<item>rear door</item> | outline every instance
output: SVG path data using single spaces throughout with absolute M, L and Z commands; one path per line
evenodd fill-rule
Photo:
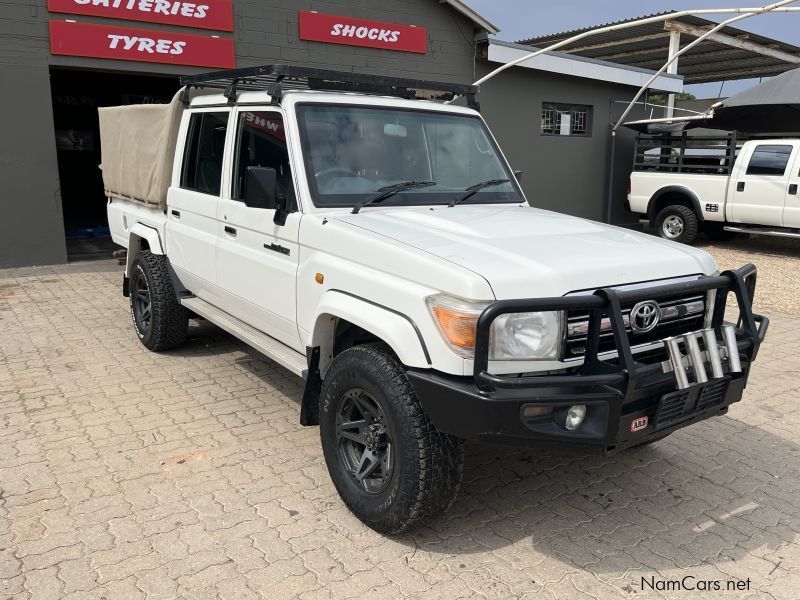
M 302 350 L 296 323 L 296 280 L 299 250 L 298 239 L 301 214 L 296 210 L 296 194 L 283 116 L 280 110 L 273 108 L 244 107 L 236 110 L 232 118 L 232 147 L 229 184 L 219 204 L 217 223 L 218 240 L 216 266 L 219 285 L 224 291 L 223 309 L 263 332 L 298 350 Z M 277 169 L 278 194 L 290 200 L 291 211 L 284 225 L 274 223 L 275 210 L 249 207 L 243 203 L 246 168 L 259 166 Z
M 230 109 L 224 108 L 194 109 L 184 117 L 186 121 L 182 125 L 183 148 L 178 148 L 176 176 L 168 193 L 166 245 L 170 262 L 184 286 L 199 297 L 213 303 L 218 302 L 216 267 L 217 224 L 216 220 L 221 189 L 224 152 Z
M 771 226 L 783 226 L 784 205 L 790 174 L 788 167 L 792 162 L 796 154 L 795 144 L 776 141 L 755 143 L 742 155 L 729 191 L 729 199 L 731 210 L 731 221 L 741 223 Z
M 800 190 L 798 189 L 800 186 L 800 149 L 795 152 L 796 156 L 794 162 L 790 167 L 790 172 L 787 187 L 784 210 L 783 223 L 785 227 L 800 228 Z M 800 142 L 795 142 L 794 145 L 800 148 Z

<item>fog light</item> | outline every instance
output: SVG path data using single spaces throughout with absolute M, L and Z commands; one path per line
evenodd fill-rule
M 530 405 L 523 408 L 523 418 L 529 418 L 541 416 L 551 414 L 554 408 L 550 406 L 532 406 Z
M 565 426 L 567 430 L 575 430 L 582 424 L 586 415 L 586 405 L 574 405 L 569 408 L 566 417 Z

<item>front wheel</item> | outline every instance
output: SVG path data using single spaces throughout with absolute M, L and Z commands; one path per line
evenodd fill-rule
M 320 432 L 322 447 L 329 473 L 340 496 L 351 511 L 368 526 L 382 533 L 397 534 L 447 510 L 455 499 L 463 473 L 463 445 L 461 440 L 440 432 L 428 420 L 401 365 L 389 349 L 381 344 L 366 344 L 353 347 L 336 356 L 323 381 L 320 406 Z
M 665 239 L 686 244 L 691 244 L 696 238 L 699 226 L 697 217 L 694 211 L 686 206 L 678 205 L 671 205 L 661 210 L 656 217 L 656 230 L 658 235 Z

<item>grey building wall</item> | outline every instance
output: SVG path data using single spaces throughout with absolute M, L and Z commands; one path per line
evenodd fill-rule
M 0 80 L 3 84 L 0 96 L 0 114 L 4 115 L 3 131 L 0 137 L 0 267 L 65 262 L 66 249 L 62 217 L 48 69 L 46 65 L 18 65 L 0 64 Z
M 523 68 L 511 68 L 482 85 L 479 96 L 482 113 L 493 131 L 512 167 L 523 171 L 522 185 L 529 202 L 537 207 L 601 221 L 606 221 L 610 129 L 609 124 L 613 112 L 619 113 L 621 105 L 614 105 L 613 101 L 623 100 L 629 102 L 636 90 L 623 85 Z M 591 136 L 583 137 L 542 135 L 540 129 L 542 102 L 591 105 L 592 109 Z M 612 193 L 612 223 L 632 223 L 636 218 L 624 208 L 628 178 L 632 166 L 634 133 L 623 128 L 617 136 Z M 499 65 L 479 60 L 476 67 L 480 77 Z
M 203 71 L 207 69 L 100 59 L 54 56 L 50 54 L 48 21 L 68 18 L 87 23 L 100 23 L 156 30 L 168 30 L 235 38 L 237 67 L 274 63 L 302 64 L 326 68 L 460 82 L 472 82 L 474 73 L 474 26 L 471 21 L 447 5 L 434 0 L 361 0 L 337 1 L 299 0 L 234 0 L 235 30 L 232 34 L 157 24 L 48 13 L 46 0 L 1 0 L 0 5 L 0 80 L 3 92 L 0 96 L 0 113 L 5 116 L 4 131 L 0 139 L 0 175 L 3 216 L 0 220 L 0 267 L 66 262 L 66 255 L 56 158 L 49 74 L 50 67 L 57 67 L 160 74 L 184 74 Z M 428 53 L 420 54 L 303 41 L 298 38 L 298 14 L 299 10 L 315 10 L 319 12 L 421 26 L 428 28 Z

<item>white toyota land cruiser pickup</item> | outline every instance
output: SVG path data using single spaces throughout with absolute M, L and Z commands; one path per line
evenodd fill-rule
M 654 441 L 680 428 L 726 412 L 740 398 L 769 321 L 751 311 L 756 269 L 751 265 L 720 274 L 708 253 L 639 233 L 532 208 L 477 110 L 434 101 L 464 95 L 474 107 L 474 87 L 311 70 L 297 67 L 271 66 L 184 78 L 183 104 L 100 109 L 104 177 L 113 240 L 129 249 L 124 284 L 136 333 L 148 350 L 163 351 L 183 344 L 190 318 L 206 318 L 306 380 L 299 418 L 304 425 L 319 424 L 322 448 L 333 483 L 347 506 L 365 523 L 380 532 L 397 533 L 449 508 L 461 484 L 464 440 L 604 453 Z M 723 321 L 729 293 L 739 304 L 734 324 Z M 200 88 L 224 93 L 191 96 Z
M 636 155 L 628 199 L 628 209 L 645 217 L 661 238 L 691 244 L 701 229 L 711 239 L 724 240 L 741 233 L 800 238 L 800 197 L 797 192 L 800 181 L 800 139 L 751 139 L 743 143 L 732 134 L 722 138 L 718 136 L 690 136 L 685 135 L 641 136 L 637 139 Z

